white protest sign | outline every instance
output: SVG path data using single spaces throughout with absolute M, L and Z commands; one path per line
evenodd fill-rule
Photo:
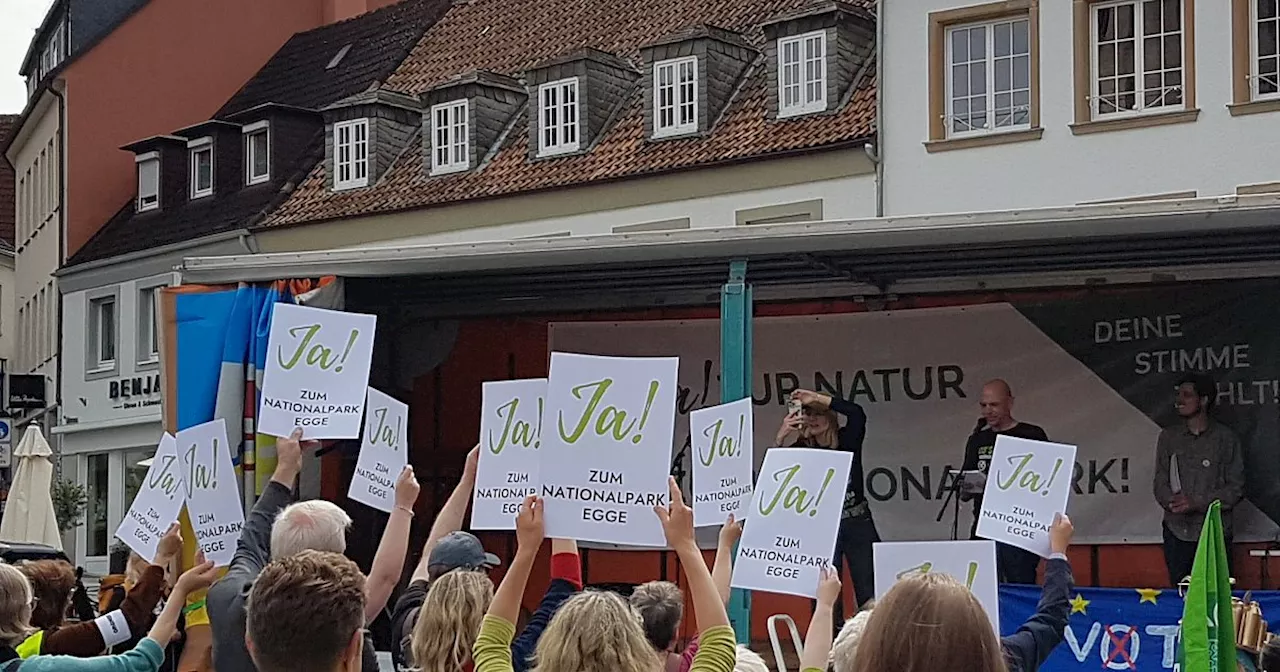
M 320 309 L 281 303 L 274 305 L 268 344 L 267 362 L 263 377 L 257 432 L 285 438 L 297 427 L 302 427 L 306 439 L 348 439 L 358 437 L 370 370 L 376 323 L 376 316 Z
M 482 409 L 479 459 L 472 513 L 472 529 L 514 529 L 516 515 L 525 496 L 538 493 L 542 418 L 547 388 L 547 378 L 484 382 L 482 389 Z
M 850 452 L 816 449 L 773 448 L 767 451 L 750 506 L 731 580 L 732 587 L 816 598 L 821 568 L 831 566 L 852 456 Z
M 181 470 L 178 462 L 176 438 L 167 432 L 162 438 L 135 498 L 114 535 L 140 556 L 149 561 L 154 561 L 159 542 L 171 524 L 177 520 L 183 504 L 185 495 Z
M 690 415 L 690 434 L 693 453 L 693 511 L 696 526 L 722 525 L 731 513 L 742 519 L 739 509 L 745 509 L 750 502 L 753 479 L 753 405 L 750 397 L 730 403 L 692 411 Z
M 986 611 L 995 630 L 999 632 L 999 603 L 995 543 L 990 541 L 941 541 L 937 542 L 903 542 L 875 543 L 873 547 L 876 598 L 880 600 L 899 580 L 913 575 L 931 573 L 947 574 L 968 587 Z
M 104 644 L 108 648 L 128 641 L 132 635 L 127 621 L 122 611 L 118 609 L 98 617 L 94 622 L 102 637 Z
M 234 472 L 224 419 L 218 419 L 179 432 L 176 438 L 179 463 L 185 486 L 187 510 L 196 535 L 198 547 L 217 566 L 230 565 L 244 521 L 244 516 L 238 481 Z
M 362 444 L 348 494 L 350 498 L 382 511 L 391 512 L 395 504 L 395 484 L 403 469 L 408 464 L 407 451 L 408 406 L 401 402 L 373 388 L 368 387 Z
M 977 536 L 1009 544 L 1046 557 L 1050 555 L 1050 530 L 1055 514 L 1065 513 L 1070 491 L 1077 446 L 1031 440 L 1001 435 L 996 439 L 976 530 Z
M 667 502 L 669 473 L 672 454 L 678 358 L 622 358 L 556 353 L 551 354 L 540 462 L 547 537 L 639 546 L 665 546 L 665 537 L 653 507 Z

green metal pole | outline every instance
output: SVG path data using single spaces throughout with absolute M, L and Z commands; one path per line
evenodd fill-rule
M 752 288 L 746 281 L 747 262 L 743 259 L 730 262 L 728 279 L 721 289 L 721 404 L 751 397 L 752 361 L 752 328 L 753 306 Z M 746 644 L 751 643 L 751 597 L 749 592 L 735 588 L 731 593 L 728 614 L 739 643 Z M 736 546 L 734 552 L 735 560 L 737 552 Z

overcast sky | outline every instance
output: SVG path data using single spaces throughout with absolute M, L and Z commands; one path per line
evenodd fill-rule
M 26 102 L 25 84 L 18 72 L 31 39 L 53 0 L 0 0 L 0 114 L 16 114 L 21 112 Z

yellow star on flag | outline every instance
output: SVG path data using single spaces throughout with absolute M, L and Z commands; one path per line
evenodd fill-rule
M 1085 600 L 1079 593 L 1070 601 L 1071 607 L 1071 614 L 1081 613 L 1082 614 L 1087 614 L 1086 609 L 1090 602 L 1091 601 Z
M 1157 604 L 1157 598 L 1163 591 L 1159 589 L 1135 589 L 1140 597 L 1140 604 L 1145 603 Z

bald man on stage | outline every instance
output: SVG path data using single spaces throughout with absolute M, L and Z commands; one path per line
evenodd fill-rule
M 1001 379 L 995 379 L 983 385 L 980 403 L 982 417 L 967 442 L 963 469 L 967 471 L 978 470 L 987 475 L 997 437 L 1001 435 L 1040 441 L 1048 441 L 1047 434 L 1041 427 L 1014 419 L 1013 413 L 1014 396 L 1008 383 Z M 1017 547 L 997 542 L 997 565 L 999 582 L 1018 584 L 1035 584 L 1040 556 Z M 982 499 L 981 494 L 962 494 L 962 499 L 974 501 L 974 520 L 971 538 L 976 530 Z

